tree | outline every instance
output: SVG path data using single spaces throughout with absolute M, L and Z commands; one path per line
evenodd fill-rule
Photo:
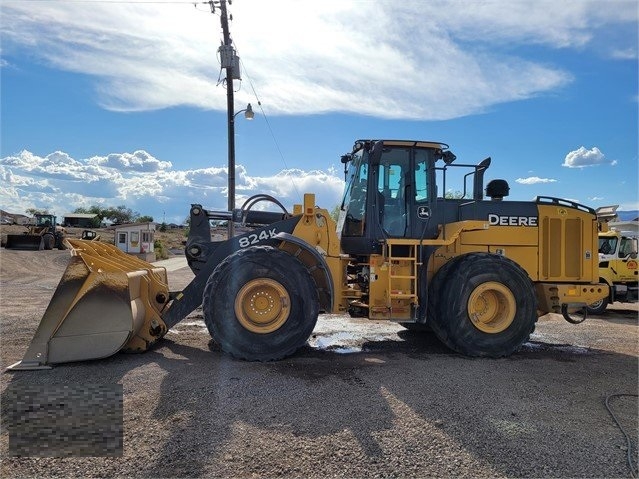
M 94 228 L 98 228 L 101 226 L 104 215 L 102 210 L 98 205 L 93 205 L 88 208 L 83 207 L 79 207 L 74 210 L 73 213 L 78 214 L 93 214 L 96 216 L 92 220 L 91 226 Z
M 103 208 L 98 205 L 93 205 L 89 207 L 79 207 L 74 210 L 74 213 L 79 214 L 95 214 L 94 227 L 99 227 L 105 218 L 114 223 L 119 224 L 138 222 L 153 222 L 154 220 L 152 216 L 148 215 L 141 216 L 139 213 L 123 205 L 115 207 L 107 207 Z
M 115 208 L 111 207 L 104 210 L 103 209 L 104 217 L 110 220 L 114 223 L 121 224 L 134 222 L 140 215 L 124 205 L 121 205 Z
M 445 193 L 444 197 L 447 199 L 460 199 L 464 198 L 464 196 L 463 192 L 456 190 L 457 191 L 450 190 Z
M 332 219 L 336 222 L 338 221 L 339 215 L 341 210 L 340 205 L 335 205 L 335 207 L 331 210 L 330 215 Z
M 29 208 L 24 211 L 31 216 L 35 216 L 37 214 L 41 214 L 46 215 L 50 214 L 48 208 L 40 209 L 42 208 Z

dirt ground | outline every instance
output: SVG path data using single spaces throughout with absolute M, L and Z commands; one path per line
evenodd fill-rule
M 335 477 L 629 477 L 627 441 L 604 404 L 611 394 L 637 394 L 638 352 L 638 306 L 615 303 L 602 315 L 573 326 L 555 314 L 542 317 L 530 341 L 515 355 L 499 360 L 465 358 L 448 350 L 429 334 L 409 332 L 394 324 L 376 323 L 334 315 L 322 316 L 308 345 L 289 359 L 271 363 L 238 362 L 221 353 L 210 338 L 198 311 L 176 326 L 157 347 L 142 355 L 118 354 L 108 359 L 55 366 L 52 370 L 0 373 L 3 419 L 0 449 L 2 477 Z M 105 457 L 48 457 L 45 449 L 16 457 L 10 443 L 9 410 L 16 395 L 28 390 L 50 391 L 65 386 L 85 390 L 114 387 L 121 391 L 123 403 L 121 453 Z M 69 251 L 5 251 L 0 249 L 0 326 L 2 331 L 0 365 L 3 369 L 21 359 L 66 266 Z M 637 397 L 610 397 L 609 405 L 635 446 L 630 455 L 636 468 Z M 172 289 L 182 289 L 193 277 L 188 267 L 168 272 Z

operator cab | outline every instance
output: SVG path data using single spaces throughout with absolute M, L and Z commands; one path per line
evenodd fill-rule
M 344 169 L 346 185 L 338 222 L 338 232 L 344 252 L 357 255 L 380 254 L 385 239 L 396 238 L 425 239 L 438 237 L 438 225 L 449 221 L 458 209 L 460 201 L 482 199 L 483 173 L 491 162 L 489 158 L 477 165 L 458 165 L 472 168 L 473 172 L 464 177 L 464 190 L 456 201 L 451 201 L 449 207 L 438 205 L 445 187 L 446 170 L 456 158 L 445 143 L 424 141 L 375 140 L 357 140 L 351 153 L 343 156 Z M 474 175 L 473 192 L 466 193 L 465 183 L 468 175 Z M 437 176 L 441 176 L 443 184 L 439 199 L 436 181 Z M 435 166 L 439 160 L 443 160 L 444 166 Z
M 47 214 L 36 214 L 35 216 L 36 222 L 36 226 L 39 227 L 45 227 L 50 228 L 51 226 L 55 226 L 56 222 L 56 220 L 55 216 Z

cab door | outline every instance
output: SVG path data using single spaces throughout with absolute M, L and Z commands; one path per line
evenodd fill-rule
M 376 169 L 377 177 L 377 200 L 380 228 L 384 237 L 397 238 L 410 238 L 417 239 L 434 237 L 437 233 L 437 221 L 431 221 L 432 211 L 432 197 L 430 185 L 432 184 L 432 153 L 430 149 L 409 147 L 386 147 L 383 151 Z

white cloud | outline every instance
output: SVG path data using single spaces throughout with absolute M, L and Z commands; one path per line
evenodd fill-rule
M 218 167 L 190 170 L 175 170 L 170 162 L 157 159 L 143 149 L 132 153 L 117 153 L 77 160 L 61 150 L 42 157 L 25 150 L 14 156 L 0 158 L 0 208 L 13 213 L 22 213 L 30 207 L 46 208 L 60 215 L 91 205 L 112 206 L 125 205 L 135 211 L 174 222 L 182 222 L 188 214 L 191 203 L 201 203 L 205 208 L 227 210 L 227 167 Z M 251 176 L 242 164 L 236 166 L 236 203 L 239 207 L 250 196 L 259 193 L 271 194 L 291 211 L 293 203 L 301 203 L 303 193 L 315 192 L 317 204 L 330 210 L 340 201 L 344 183 L 335 169 L 323 171 L 284 170 L 272 176 L 260 177 Z
M 561 1 L 507 2 L 492 0 L 473 2 L 445 1 L 366 2 L 350 1 L 301 2 L 293 0 L 280 0 L 277 5 L 257 0 L 244 0 L 233 3 L 232 34 L 250 78 L 263 100 L 264 107 L 270 114 L 302 114 L 345 112 L 389 118 L 446 119 L 481 112 L 495 104 L 523 99 L 566 85 L 572 79 L 565 70 L 518 56 L 513 46 L 534 43 L 550 48 L 583 48 L 599 30 L 637 20 L 635 2 L 616 0 L 614 8 L 601 8 L 601 2 L 574 0 Z M 145 110 L 184 105 L 225 110 L 225 99 L 215 87 L 220 73 L 216 50 L 219 44 L 219 18 L 190 5 L 42 2 L 36 8 L 29 2 L 11 2 L 3 5 L 3 50 L 18 58 L 25 49 L 54 67 L 93 76 L 102 106 L 116 110 Z M 250 88 L 244 86 L 235 96 L 242 103 L 252 100 Z
M 611 56 L 613 59 L 624 60 L 637 60 L 638 56 L 638 52 L 636 48 L 627 48 L 619 51 L 619 49 L 611 51 Z
M 559 48 L 583 46 L 591 40 L 597 29 L 605 28 L 610 23 L 636 22 L 638 14 L 635 0 L 592 1 L 570 0 L 559 2 L 552 0 L 545 0 L 504 2 L 500 0 L 487 0 L 480 2 L 462 2 L 465 8 L 458 8 L 449 20 L 456 35 L 472 40 L 482 39 L 486 38 L 494 42 L 510 41 L 541 44 Z M 442 3 L 451 7 L 451 2 L 436 2 L 433 6 L 437 9 Z
M 588 200 L 591 201 L 600 201 L 606 199 L 603 197 L 593 196 L 595 197 L 588 197 Z
M 581 147 L 568 153 L 565 158 L 564 162 L 562 166 L 570 168 L 581 168 L 600 165 L 608 165 L 613 166 L 617 164 L 617 160 L 607 160 L 599 148 L 595 147 L 588 149 L 582 146 Z
M 170 162 L 160 161 L 155 158 L 148 153 L 142 150 L 138 150 L 133 153 L 111 154 L 105 157 L 96 156 L 89 159 L 88 164 L 100 165 L 128 171 L 155 172 L 162 170 L 170 169 L 172 165 Z
M 553 183 L 558 181 L 556 179 L 546 178 L 542 178 L 535 176 L 531 176 L 533 177 L 521 178 L 517 178 L 515 181 L 520 184 L 530 185 L 532 184 L 549 183 Z

